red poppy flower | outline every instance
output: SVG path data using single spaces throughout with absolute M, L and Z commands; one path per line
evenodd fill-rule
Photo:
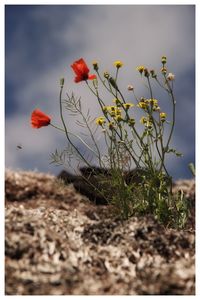
M 39 128 L 44 126 L 48 126 L 50 124 L 51 120 L 51 118 L 38 109 L 36 109 L 32 112 L 31 117 L 31 123 L 33 128 Z
M 77 83 L 81 81 L 88 80 L 92 80 L 96 78 L 96 75 L 90 75 L 89 72 L 90 71 L 85 62 L 83 59 L 83 58 L 80 59 L 74 62 L 71 66 L 76 75 L 75 79 L 73 80 Z

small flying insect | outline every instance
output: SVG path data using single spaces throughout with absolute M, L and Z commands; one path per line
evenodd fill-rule
M 23 149 L 22 148 L 22 145 L 20 144 L 19 144 L 15 147 L 19 150 Z

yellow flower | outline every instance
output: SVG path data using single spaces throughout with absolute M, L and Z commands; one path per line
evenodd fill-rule
M 102 109 L 105 114 L 108 112 L 108 106 L 104 106 Z
M 116 106 L 108 106 L 106 107 L 107 109 L 108 114 L 109 113 L 111 117 L 116 117 L 118 115 L 122 116 L 121 115 L 121 109 L 120 109 Z
M 147 109 L 148 105 L 148 102 L 146 101 L 141 101 L 136 105 L 140 108 L 143 109 Z
M 158 100 L 154 98 L 150 98 L 152 99 L 148 99 L 148 102 L 151 104 L 153 111 L 157 111 L 159 107 L 158 106 Z
M 116 65 L 116 68 L 120 68 L 124 65 L 123 64 L 122 62 L 118 60 L 119 61 L 115 61 L 114 64 L 115 67 Z
M 142 124 L 146 124 L 147 122 L 147 118 L 143 116 L 142 118 L 141 116 L 140 123 Z
M 102 126 L 104 123 L 105 125 L 105 118 L 103 117 L 98 117 L 96 120 L 96 124 Z
M 121 111 L 122 113 L 121 109 L 117 108 L 115 110 L 116 115 L 121 115 Z
M 128 124 L 131 126 L 134 126 L 135 124 L 135 119 L 132 118 L 128 120 Z
M 145 67 L 143 66 L 139 66 L 135 69 L 138 71 L 142 74 L 145 69 Z
M 148 99 L 148 102 L 152 104 L 153 105 L 157 105 L 158 104 L 158 100 L 154 98 L 150 98 L 152 99 Z
M 124 105 L 123 103 L 123 107 L 127 110 L 135 105 L 131 103 L 125 103 Z
M 108 109 L 112 111 L 115 111 L 116 110 L 116 106 L 109 106 Z
M 111 117 L 115 117 L 116 115 L 115 111 L 111 111 L 110 114 Z
M 116 121 L 119 122 L 123 120 L 124 119 L 120 116 L 122 115 L 117 115 L 115 118 Z
M 147 119 L 146 127 L 150 129 L 152 128 L 152 122 L 148 120 Z
M 164 112 L 160 112 L 160 119 L 163 123 L 166 119 L 167 114 Z

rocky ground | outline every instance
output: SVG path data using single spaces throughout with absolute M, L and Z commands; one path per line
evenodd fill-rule
M 133 217 L 126 221 L 111 217 L 109 206 L 97 206 L 75 191 L 72 185 L 65 186 L 58 182 L 55 177 L 46 174 L 31 172 L 17 172 L 6 170 L 5 246 L 5 272 L 6 278 L 5 295 L 195 295 L 195 252 L 194 213 L 190 219 L 186 230 L 178 230 L 165 228 L 157 223 L 152 217 Z M 178 181 L 174 189 L 182 188 L 190 199 L 194 202 L 195 190 L 193 180 Z

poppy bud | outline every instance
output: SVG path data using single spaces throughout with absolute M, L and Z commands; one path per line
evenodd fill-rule
M 104 73 L 104 77 L 107 79 L 108 79 L 110 75 L 109 74 L 106 70 Z
M 97 61 L 93 61 L 93 67 L 95 71 L 98 71 L 99 67 L 98 66 L 98 62 Z
M 118 87 L 115 80 L 111 77 L 109 79 L 110 84 L 117 90 L 118 90 Z
M 60 86 L 63 87 L 64 85 L 64 78 L 60 78 Z
M 147 68 L 145 68 L 144 71 L 144 75 L 145 77 L 149 77 L 149 72 Z

